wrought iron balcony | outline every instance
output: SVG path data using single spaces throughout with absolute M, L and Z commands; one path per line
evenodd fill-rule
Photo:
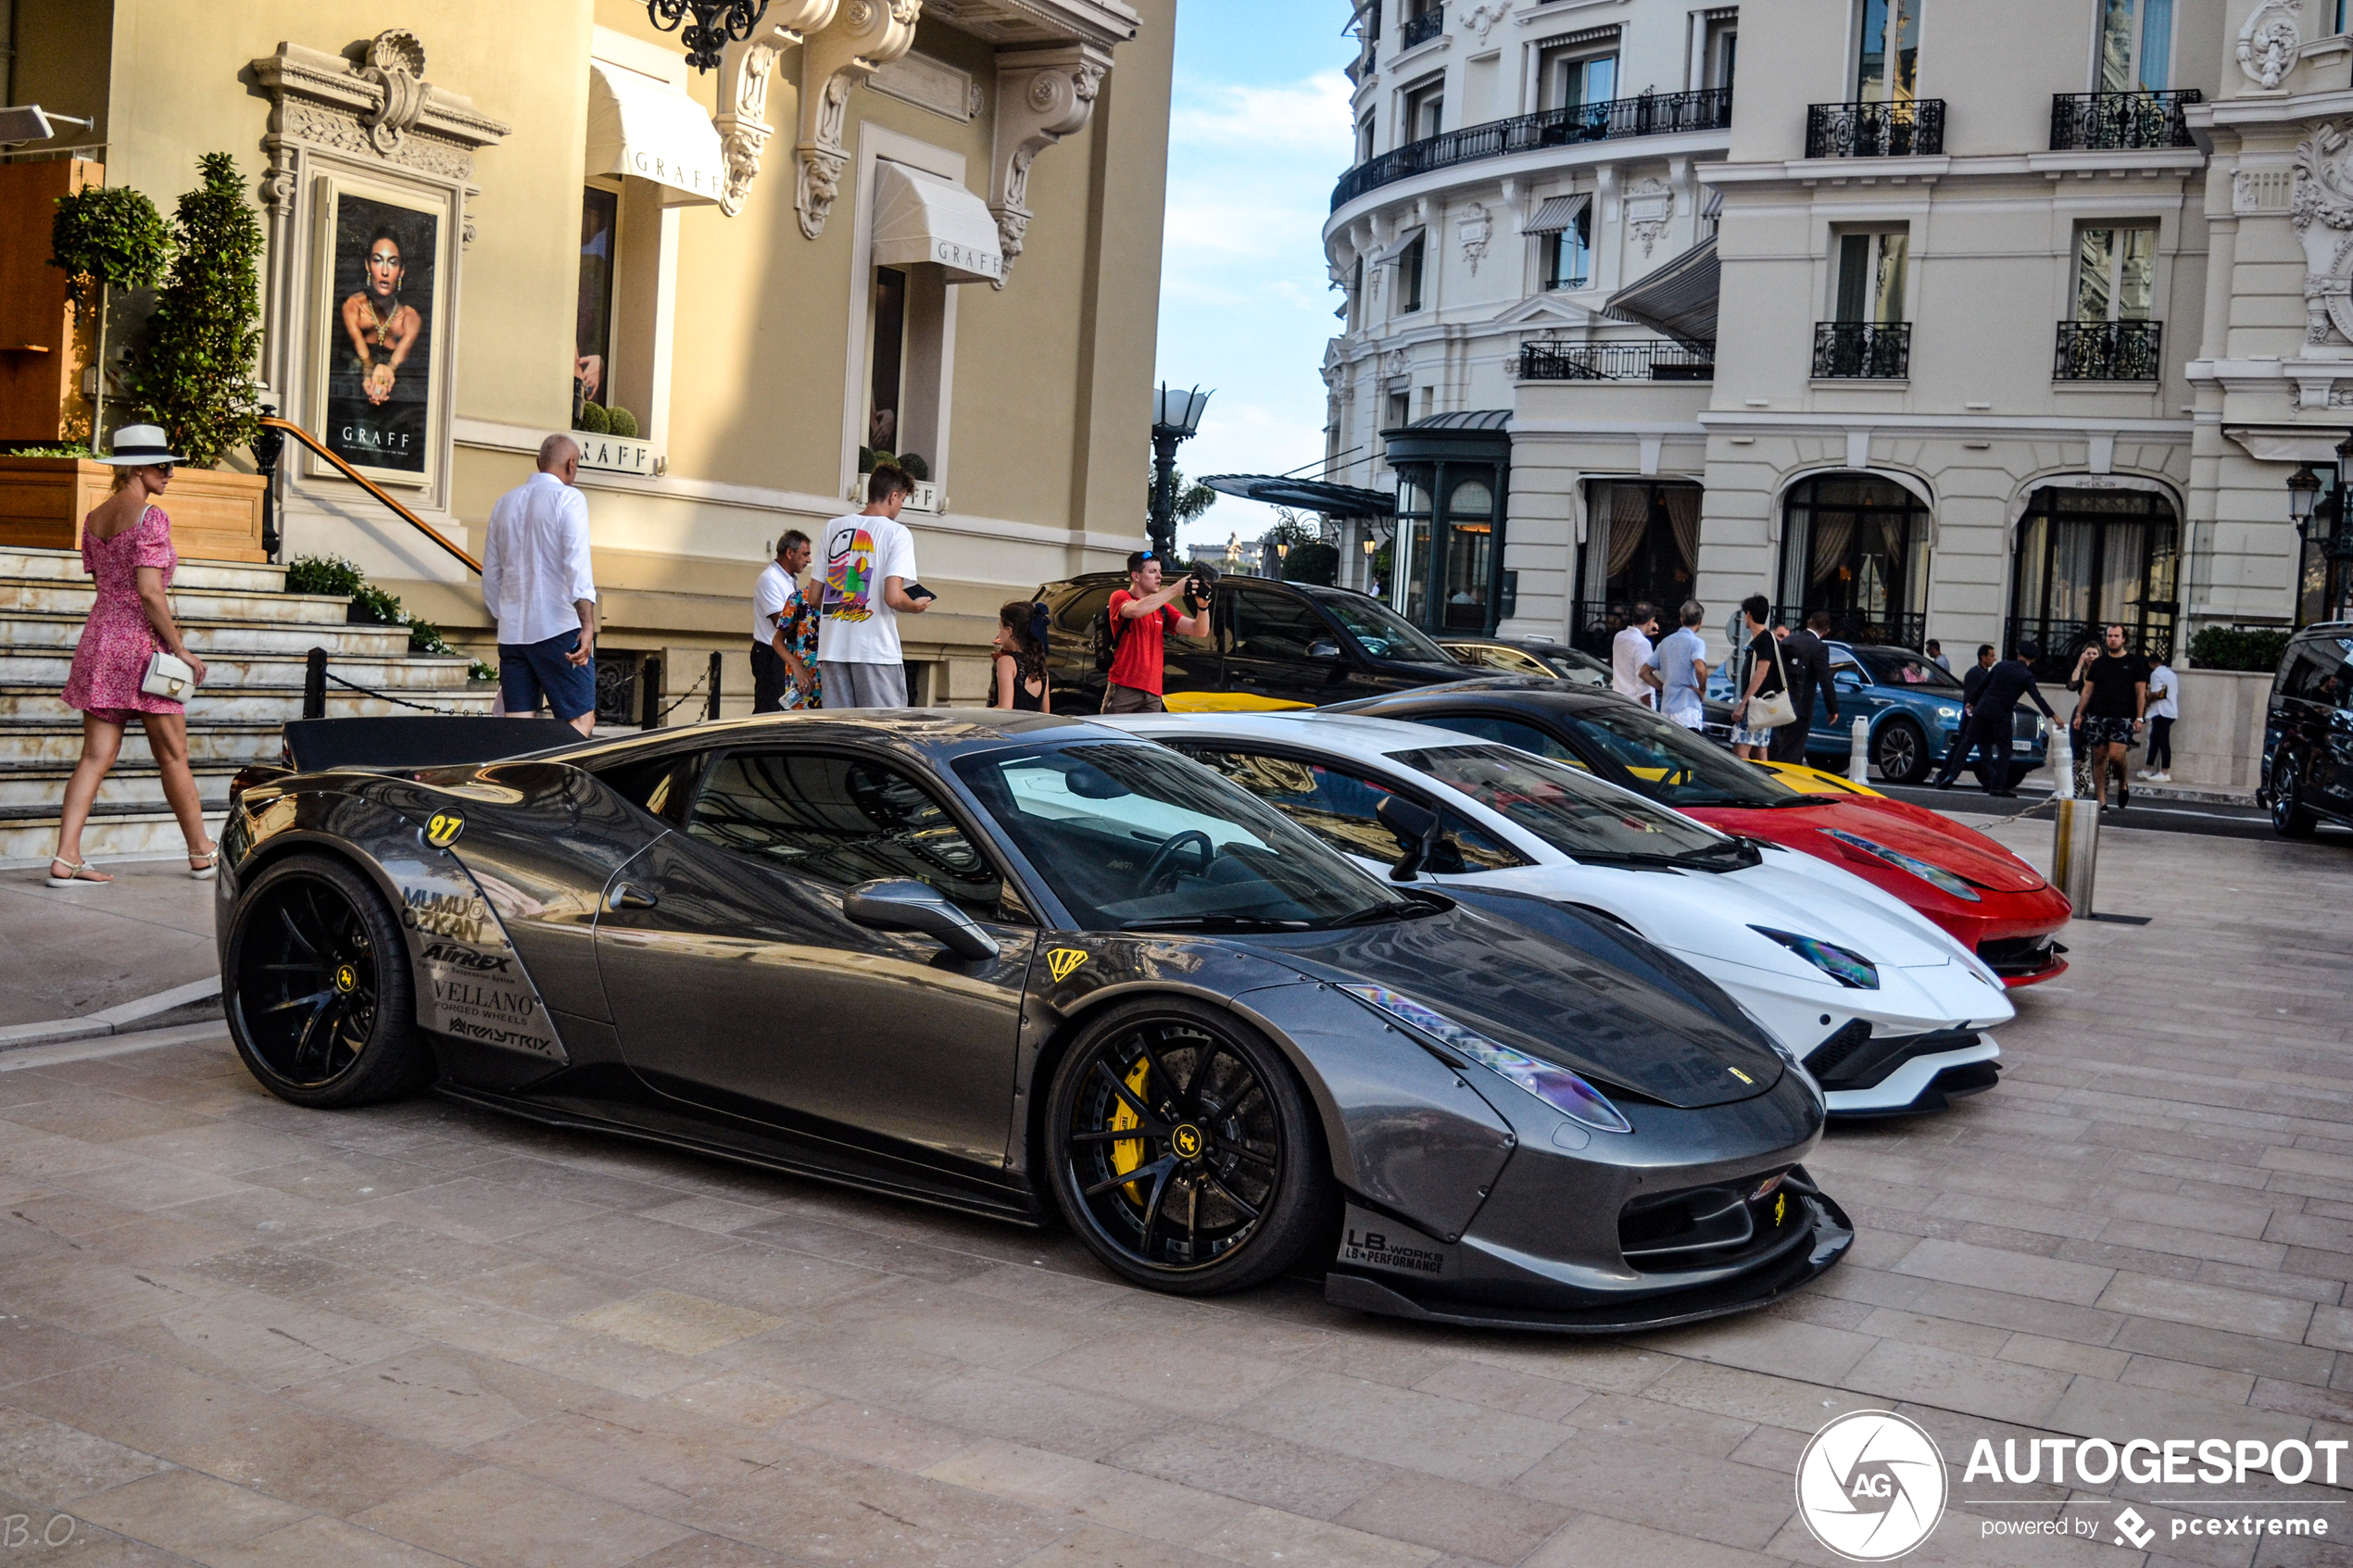
M 2006 656 L 2015 654 L 2021 640 L 2037 642 L 2040 657 L 2029 665 L 2040 681 L 2063 682 L 2069 678 L 2082 649 L 2100 644 L 2107 624 L 2121 622 L 2126 631 L 2126 651 L 2140 653 L 2153 660 L 2170 658 L 2174 648 L 2177 603 L 2124 606 L 2120 614 L 2106 615 L 2099 621 L 2009 617 L 2004 622 L 2003 650 Z
M 2061 321 L 2057 326 L 2054 379 L 2120 382 L 2156 382 L 2162 376 L 2160 321 L 2124 320 L 2110 322 Z
M 1808 112 L 1806 156 L 1809 158 L 1925 156 L 1942 154 L 1946 104 L 1942 99 L 1919 99 L 1895 102 L 1857 102 L 1812 105 Z
M 2053 150 L 2105 150 L 2184 148 L 2196 145 L 2183 114 L 2186 106 L 2203 101 L 2200 90 L 2054 95 L 2050 145 Z
M 1445 10 L 1443 4 L 1429 6 L 1403 23 L 1398 31 L 1400 50 L 1410 49 L 1437 37 L 1443 28 Z
M 1911 326 L 1910 322 L 1879 323 L 1837 321 L 1818 323 L 1812 373 L 1815 379 L 1903 379 L 1907 377 Z
M 1529 345 L 1522 347 L 1516 378 L 1525 381 L 1667 382 L 1709 382 L 1714 378 L 1714 343 L 1695 345 L 1664 339 L 1585 345 Z
M 1346 173 L 1337 184 L 1331 204 L 1334 210 L 1369 191 L 1408 177 L 1460 164 L 1540 149 L 1634 137 L 1726 129 L 1731 124 L 1731 89 L 1708 89 L 1609 100 L 1466 127 L 1400 146 L 1369 159 Z
M 1811 605 L 1776 605 L 1772 612 L 1778 623 L 1794 627 L 1806 626 L 1816 612 L 1827 614 L 1830 621 L 1830 638 L 1845 643 L 1921 649 L 1925 640 L 1926 614 Z

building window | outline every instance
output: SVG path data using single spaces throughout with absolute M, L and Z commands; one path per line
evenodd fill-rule
M 575 339 L 574 413 L 582 402 L 604 403 L 609 400 L 612 345 L 614 276 L 618 254 L 620 191 L 593 185 L 584 189 Z
M 1408 93 L 1404 101 L 1404 134 L 1407 141 L 1424 140 L 1440 134 L 1443 129 L 1444 90 L 1442 80 Z
M 1917 69 L 1922 0 L 1861 0 L 1856 98 L 1864 102 L 1909 102 L 1917 96 Z
M 1886 324 L 1905 320 L 1905 278 L 1907 251 L 1907 230 L 1843 232 L 1838 236 L 1838 274 L 1834 319 L 1840 322 Z
M 1424 270 L 1427 235 L 1416 237 L 1402 254 L 1398 262 L 1398 313 L 1414 313 L 1422 309 L 1424 302 Z
M 933 466 L 939 450 L 941 373 L 945 344 L 948 286 L 938 266 L 877 267 L 874 270 L 869 303 L 870 323 L 867 408 L 861 467 L 887 453 L 900 461 L 916 480 L 945 481 Z
M 1704 62 L 1704 84 L 1707 87 L 1730 93 L 1733 88 L 1736 70 L 1738 31 L 1736 19 L 1708 23 L 1706 33 Z
M 1785 505 L 1780 615 L 1802 621 L 1818 609 L 1831 614 L 1834 634 L 1845 640 L 1919 647 L 1924 634 L 1929 558 L 1926 508 L 1908 491 L 1889 480 L 1847 472 L 1803 482 L 1790 490 Z
M 2105 94 L 2165 90 L 2169 83 L 2173 0 L 2102 0 L 2097 90 Z M 2336 8 L 2341 32 L 2343 0 L 2337 0 Z
M 1597 481 L 1589 491 L 1587 543 L 1579 563 L 1580 593 L 1572 620 L 1576 645 L 1606 659 L 1611 638 L 1629 622 L 1633 607 L 1646 602 L 1658 609 L 1663 623 L 1673 624 L 1680 604 L 1693 596 L 1704 492 L 1698 485 Z
M 1368 112 L 1357 125 L 1355 161 L 1360 164 L 1370 159 L 1375 155 L 1377 124 L 1376 116 Z
M 2074 318 L 2078 322 L 2145 321 L 2151 318 L 2156 227 L 2152 225 L 2086 227 L 2079 231 Z
M 876 452 L 898 453 L 905 346 L 907 274 L 895 268 L 878 268 L 875 274 L 867 445 Z
M 1352 332 L 1361 329 L 1364 320 L 1365 284 L 1366 269 L 1365 257 L 1359 255 L 1354 261 L 1347 295 L 1348 326 Z
M 1545 237 L 1544 287 L 1551 290 L 1583 289 L 1590 283 L 1592 251 L 1592 208 L 1590 203 L 1579 209 L 1563 229 Z
M 1618 56 L 1614 52 L 1600 54 L 1575 54 L 1565 50 L 1546 54 L 1542 59 L 1541 107 L 1548 109 L 1567 109 L 1608 102 L 1616 97 Z
M 2171 653 L 2175 621 L 2179 528 L 2173 508 L 2164 496 L 2142 492 L 2053 488 L 2037 490 L 2019 530 L 2008 646 L 2030 636 L 2040 643 L 2044 658 L 2037 671 L 2050 676 L 2072 668 L 2074 658 L 2109 622 L 2125 624 L 2130 646 L 2157 659 Z

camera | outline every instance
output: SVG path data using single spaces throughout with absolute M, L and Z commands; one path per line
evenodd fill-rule
M 1196 611 L 1208 603 L 1218 579 L 1218 570 L 1213 565 L 1205 562 L 1196 564 L 1188 574 L 1183 596 L 1189 608 Z

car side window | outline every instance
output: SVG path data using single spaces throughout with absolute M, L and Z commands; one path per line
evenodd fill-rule
M 1337 643 L 1336 635 L 1306 602 L 1290 595 L 1264 590 L 1242 589 L 1237 593 L 1233 623 L 1233 652 L 1239 657 L 1290 661 L 1304 660 L 1314 643 Z
M 709 752 L 696 751 L 683 755 L 633 760 L 598 771 L 598 780 L 635 806 L 674 827 L 683 824 L 703 771 L 709 760 Z
M 1376 815 L 1379 800 L 1394 792 L 1376 780 L 1316 763 L 1276 755 L 1200 746 L 1181 746 L 1182 751 L 1229 778 L 1338 850 L 1377 860 L 1392 861 L 1405 847 Z M 1529 863 L 1511 849 L 1449 814 L 1447 834 L 1439 857 L 1429 869 L 1439 872 L 1483 872 L 1519 866 Z
M 2300 646 L 2285 685 L 2287 696 L 2326 707 L 2353 709 L 2353 639 L 2315 639 Z
M 1094 622 L 1106 613 L 1110 598 L 1115 585 L 1107 583 L 1083 590 L 1068 600 L 1055 618 L 1055 625 L 1061 630 L 1082 636 L 1089 634 Z
M 1000 919 L 1004 889 L 999 870 L 930 793 L 901 771 L 876 761 L 816 752 L 765 750 L 729 753 L 713 764 L 686 820 L 686 833 L 698 841 L 845 889 L 875 878 L 911 878 L 926 884 L 978 918 Z
M 1437 716 L 1416 716 L 1413 721 L 1512 746 L 1589 771 L 1588 765 L 1557 739 L 1524 721 L 1486 714 L 1460 714 Z

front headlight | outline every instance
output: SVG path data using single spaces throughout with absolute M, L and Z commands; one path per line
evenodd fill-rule
M 1403 996 L 1378 986 L 1350 985 L 1342 988 L 1373 1007 L 1402 1021 L 1510 1081 L 1579 1124 L 1602 1133 L 1630 1133 L 1631 1124 L 1604 1096 L 1575 1073 L 1500 1045 Z
M 1876 966 L 1861 955 L 1826 941 L 1753 924 L 1750 929 L 1793 952 L 1847 988 L 1877 989 L 1880 982 Z
M 1957 721 L 1961 711 L 1958 707 L 1948 705 L 1940 705 L 1936 709 L 1937 716 L 1941 719 L 1948 721 Z
M 1831 828 L 1822 828 L 1823 834 L 1919 878 L 1950 896 L 1969 903 L 1981 902 L 1979 895 L 1969 884 L 1954 874 L 1919 859 L 1846 832 Z

